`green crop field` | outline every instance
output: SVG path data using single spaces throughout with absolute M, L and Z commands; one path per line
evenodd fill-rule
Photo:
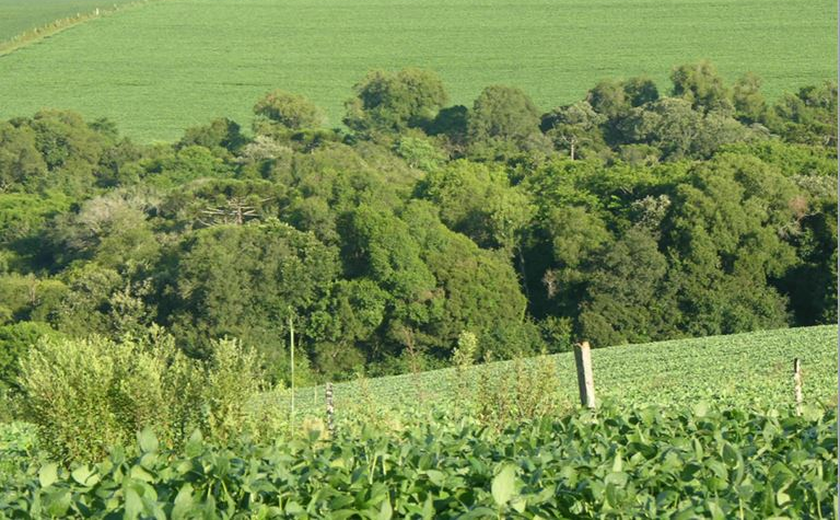
M 792 366 L 794 358 L 799 357 L 803 362 L 805 399 L 811 403 L 836 403 L 838 376 L 837 344 L 839 331 L 836 326 L 819 326 L 693 339 L 667 341 L 648 344 L 605 348 L 591 351 L 597 399 L 610 401 L 619 406 L 688 405 L 704 400 L 724 406 L 789 407 L 793 402 Z M 434 371 L 365 380 L 334 385 L 337 413 L 360 401 L 360 393 L 367 391 L 369 399 L 387 408 L 413 408 L 419 402 L 418 395 L 423 397 L 424 406 L 438 405 L 444 408 L 462 403 L 467 396 L 459 394 L 459 378 L 454 368 Z M 564 353 L 530 360 L 533 365 L 553 362 L 558 384 L 558 399 L 569 405 L 577 402 L 577 382 L 573 353 Z M 297 405 L 302 414 L 323 412 L 324 387 L 302 389 L 296 393 Z M 515 370 L 515 362 L 506 361 L 469 368 L 466 378 L 473 386 L 483 372 L 493 381 Z M 285 401 L 285 394 L 277 399 Z
M 164 0 L 91 21 L 0 58 L 0 117 L 29 114 L 42 107 L 72 108 L 90 117 L 106 116 L 116 121 L 128 135 L 143 140 L 177 138 L 186 126 L 203 123 L 216 116 L 229 116 L 248 126 L 252 104 L 265 92 L 277 87 L 307 95 L 328 111 L 331 125 L 340 125 L 343 103 L 351 94 L 351 86 L 370 69 L 418 66 L 439 71 L 447 85 L 453 102 L 469 104 L 484 86 L 501 83 L 522 87 L 544 109 L 578 99 L 600 79 L 649 74 L 664 88 L 672 65 L 709 57 L 731 82 L 746 70 L 760 74 L 770 97 L 836 76 L 836 3 L 804 0 L 545 0 L 504 1 L 360 0 Z
M 103 462 L 63 467 L 37 454 L 33 429 L 24 423 L 0 427 L 0 499 L 0 518 L 58 517 L 127 518 L 534 518 L 832 518 L 837 509 L 837 408 L 823 405 L 837 394 L 837 326 L 822 326 L 600 349 L 592 352 L 598 391 L 612 401 L 594 413 L 561 407 L 541 417 L 491 428 L 464 411 L 470 396 L 452 393 L 460 384 L 452 369 L 336 386 L 338 415 L 334 435 L 328 435 L 321 420 L 309 418 L 283 440 L 259 445 L 245 440 L 226 449 L 206 443 L 195 432 L 181 449 L 166 448 L 148 428 L 137 434 L 137 445 L 113 450 Z M 557 373 L 561 399 L 572 399 L 576 382 L 570 353 L 534 360 Z M 806 403 L 801 418 L 793 414 L 791 362 L 794 356 L 804 360 Z M 517 369 L 515 361 L 470 369 L 462 379 L 473 382 L 483 374 L 498 380 Z M 308 395 L 323 389 L 308 388 L 296 397 L 304 411 L 323 417 L 324 411 L 304 406 Z M 386 408 L 395 422 L 377 422 L 374 407 Z M 516 392 L 514 383 L 504 393 Z
M 648 408 L 633 412 L 604 411 L 598 419 L 586 413 L 512 426 L 497 435 L 469 421 L 456 421 L 443 416 L 392 434 L 371 428 L 338 431 L 334 438 L 319 440 L 320 431 L 303 438 L 261 446 L 246 443 L 231 450 L 212 447 L 195 434 L 181 453 L 166 450 L 149 430 L 139 433 L 135 457 L 117 449 L 102 463 L 63 468 L 54 463 L 25 465 L 0 485 L 0 518 L 164 518 L 181 519 L 230 518 L 371 519 L 446 519 L 649 518 L 696 519 L 837 518 L 836 410 L 826 410 L 803 418 L 736 410 L 690 409 L 674 412 Z
M 134 0 L 0 0 L 0 42 L 6 40 L 37 27 L 41 27 L 63 18 L 89 13 L 98 8 L 111 8 L 115 5 L 128 3 Z

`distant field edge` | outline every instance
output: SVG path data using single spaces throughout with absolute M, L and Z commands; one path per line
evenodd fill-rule
M 658 341 L 603 346 L 592 350 L 599 356 L 617 354 L 622 351 L 627 351 L 635 348 L 646 349 L 652 348 L 661 349 L 666 353 L 670 352 L 669 347 L 678 346 L 683 348 L 690 347 L 703 347 L 719 341 L 730 341 L 750 337 L 762 337 L 775 338 L 782 335 L 817 333 L 831 334 L 838 349 L 838 359 L 840 359 L 840 326 L 833 324 L 823 324 L 795 327 L 787 327 L 772 329 L 766 329 L 728 334 L 722 334 L 671 339 Z M 487 367 L 499 367 L 512 366 L 518 359 L 507 359 L 475 364 L 470 369 L 483 369 Z M 369 378 L 380 382 L 402 380 L 417 377 L 418 374 L 404 373 L 378 376 Z M 446 367 L 418 372 L 427 377 L 455 372 L 455 367 Z M 548 357 L 558 360 L 569 361 L 573 356 L 573 350 L 551 354 Z M 357 384 L 353 379 L 336 383 L 337 385 L 348 386 Z M 543 356 L 530 356 L 519 359 L 521 361 L 529 361 L 539 359 Z M 323 387 L 323 384 L 301 387 L 300 390 L 314 387 Z
M 94 11 L 57 19 L 44 25 L 34 27 L 0 42 L 0 58 L 35 43 L 87 22 L 106 16 L 113 15 L 126 10 L 143 6 L 153 2 L 159 2 L 165 0 L 137 0 L 122 4 L 114 4 L 110 7 L 95 8 Z

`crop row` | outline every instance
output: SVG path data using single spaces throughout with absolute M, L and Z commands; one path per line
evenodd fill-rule
M 803 418 L 781 412 L 762 413 L 697 406 L 675 410 L 649 406 L 632 411 L 602 410 L 528 422 L 496 432 L 470 421 L 437 414 L 393 432 L 345 422 L 333 440 L 314 428 L 306 438 L 269 446 L 243 444 L 233 449 L 214 449 L 195 435 L 181 453 L 163 452 L 149 430 L 138 434 L 139 456 L 129 458 L 118 448 L 101 464 L 64 469 L 52 464 L 31 467 L 0 491 L 0 518 L 66 517 L 183 518 L 515 518 L 803 518 L 832 517 L 837 487 L 836 411 L 809 408 Z
M 704 400 L 731 407 L 790 407 L 794 398 L 792 372 L 794 358 L 801 358 L 803 365 L 805 402 L 818 405 L 836 404 L 837 376 L 837 326 L 819 326 L 693 339 L 667 341 L 648 344 L 595 349 L 592 354 L 596 392 L 599 401 L 610 401 L 623 406 L 664 405 L 686 405 Z M 539 372 L 540 378 L 553 373 L 552 398 L 561 408 L 577 404 L 577 386 L 576 371 L 572 352 L 520 361 L 506 361 L 474 366 L 463 372 L 447 369 L 388 377 L 364 379 L 334 385 L 336 414 L 353 413 L 360 402 L 391 409 L 462 408 L 468 400 L 486 390 L 480 386 L 483 380 L 504 382 L 523 370 L 526 376 Z M 324 415 L 324 386 L 300 389 L 296 394 L 296 408 L 301 415 Z M 289 407 L 287 391 L 265 396 L 269 406 Z

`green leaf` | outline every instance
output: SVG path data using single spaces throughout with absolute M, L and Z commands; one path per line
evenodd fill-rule
M 192 510 L 193 506 L 193 488 L 191 484 L 186 483 L 180 489 L 174 501 L 174 504 L 171 515 L 172 520 L 181 520 L 186 518 L 186 514 Z
M 93 486 L 101 480 L 93 468 L 83 464 L 72 471 L 71 476 L 76 482 L 83 486 Z
M 159 446 L 158 440 L 151 428 L 147 427 L 137 434 L 137 439 L 141 452 L 145 453 L 156 452 Z
M 44 506 L 48 515 L 55 517 L 61 517 L 65 516 L 71 504 L 71 499 L 72 497 L 69 490 L 65 489 L 58 489 L 44 496 Z
M 434 518 L 435 511 L 431 494 L 430 494 L 424 503 L 422 513 L 423 520 L 430 520 Z
M 615 456 L 612 467 L 612 471 L 617 473 L 622 471 L 623 463 L 621 450 L 617 450 Z
M 38 476 L 41 487 L 46 488 L 50 486 L 58 480 L 58 467 L 56 463 L 48 463 L 40 468 Z
M 132 466 L 129 472 L 129 476 L 134 479 L 145 482 L 151 483 L 155 481 L 155 477 L 150 473 L 140 466 Z
M 133 520 L 139 517 L 139 516 L 143 511 L 143 506 L 142 501 L 138 493 L 131 487 L 125 489 L 125 507 L 124 520 Z
M 704 401 L 700 401 L 693 405 L 692 409 L 695 416 L 700 417 L 704 417 L 708 414 L 710 406 L 708 402 Z
M 204 446 L 203 437 L 200 430 L 196 428 L 190 436 L 186 444 L 185 449 L 185 454 L 189 457 L 196 457 L 200 455 L 204 450 Z
M 739 457 L 739 453 L 729 442 L 725 442 L 723 446 L 722 454 L 724 462 L 731 467 L 735 467 L 738 465 Z
M 379 513 L 377 516 L 377 520 L 390 520 L 393 515 L 393 511 L 390 502 L 390 500 L 387 496 L 382 503 Z
M 487 507 L 479 507 L 470 511 L 463 515 L 458 517 L 463 520 L 476 519 L 482 519 L 493 518 L 497 517 L 497 512 Z
M 725 520 L 726 518 L 725 514 L 717 502 L 713 501 L 707 501 L 707 505 L 708 509 L 711 514 L 713 520 Z
M 789 495 L 785 491 L 785 489 L 781 489 L 776 492 L 776 500 L 779 506 L 783 506 L 788 503 L 791 499 Z
M 445 475 L 443 472 L 436 470 L 428 470 L 425 472 L 431 482 L 436 486 L 441 487 L 445 479 Z
M 491 489 L 494 500 L 498 506 L 506 504 L 510 500 L 514 493 L 515 481 L 516 467 L 510 464 L 506 464 L 493 479 Z

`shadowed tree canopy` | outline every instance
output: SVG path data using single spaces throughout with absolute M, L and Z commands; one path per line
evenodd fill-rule
M 253 136 L 242 132 L 238 123 L 223 117 L 189 129 L 177 143 L 138 144 L 121 137 L 112 123 L 52 109 L 0 122 L 0 327 L 30 323 L 74 337 L 96 333 L 115 339 L 162 325 L 190 355 L 206 357 L 213 340 L 233 336 L 266 355 L 271 380 L 288 379 L 287 326 L 293 318 L 300 343 L 295 357 L 297 382 L 347 379 L 362 370 L 370 375 L 447 366 L 459 337 L 475 334 L 477 355 L 497 359 L 564 350 L 581 337 L 598 346 L 836 321 L 837 201 L 837 86 L 833 82 L 805 87 L 770 104 L 762 93 L 760 79 L 748 73 L 729 86 L 706 61 L 674 68 L 667 94 L 645 77 L 600 81 L 582 99 L 542 114 L 522 90 L 498 85 L 484 89 L 471 107 L 448 105 L 441 79 L 427 70 L 373 71 L 356 85 L 342 129 L 326 130 L 321 111 L 302 96 L 275 90 L 256 103 Z M 9 356 L 0 356 L 0 379 L 9 379 Z
M 729 113 L 733 109 L 730 97 L 730 92 L 723 79 L 718 73 L 716 68 L 708 59 L 695 63 L 678 66 L 671 72 L 671 80 L 673 84 L 673 95 L 685 99 L 690 102 L 693 108 L 707 112 L 717 110 Z
M 303 96 L 286 92 L 281 90 L 275 90 L 257 102 L 254 108 L 255 119 L 254 128 L 256 133 L 272 135 L 278 130 L 296 130 L 317 128 L 323 125 L 327 119 L 321 109 Z
M 372 71 L 354 87 L 355 97 L 346 103 L 347 114 L 343 122 L 354 131 L 367 136 L 383 134 L 400 133 L 408 128 L 427 127 L 449 100 L 442 82 L 437 73 L 414 68 L 408 68 L 395 73 L 380 71 Z
M 474 103 L 473 107 L 468 116 L 468 137 L 473 142 L 484 142 L 495 139 L 506 141 L 515 141 L 524 139 L 538 132 L 539 120 L 539 114 L 538 110 L 530 98 L 520 89 L 508 86 L 496 85 L 484 89 Z
M 187 234 L 173 250 L 164 292 L 171 295 L 163 311 L 168 321 L 190 350 L 202 356 L 209 345 L 207 339 L 228 336 L 240 338 L 248 346 L 260 349 L 279 369 L 284 363 L 286 320 L 290 315 L 306 316 L 327 293 L 331 284 L 339 275 L 337 251 L 322 244 L 310 233 L 303 233 L 281 222 L 270 222 L 265 224 L 219 225 Z

